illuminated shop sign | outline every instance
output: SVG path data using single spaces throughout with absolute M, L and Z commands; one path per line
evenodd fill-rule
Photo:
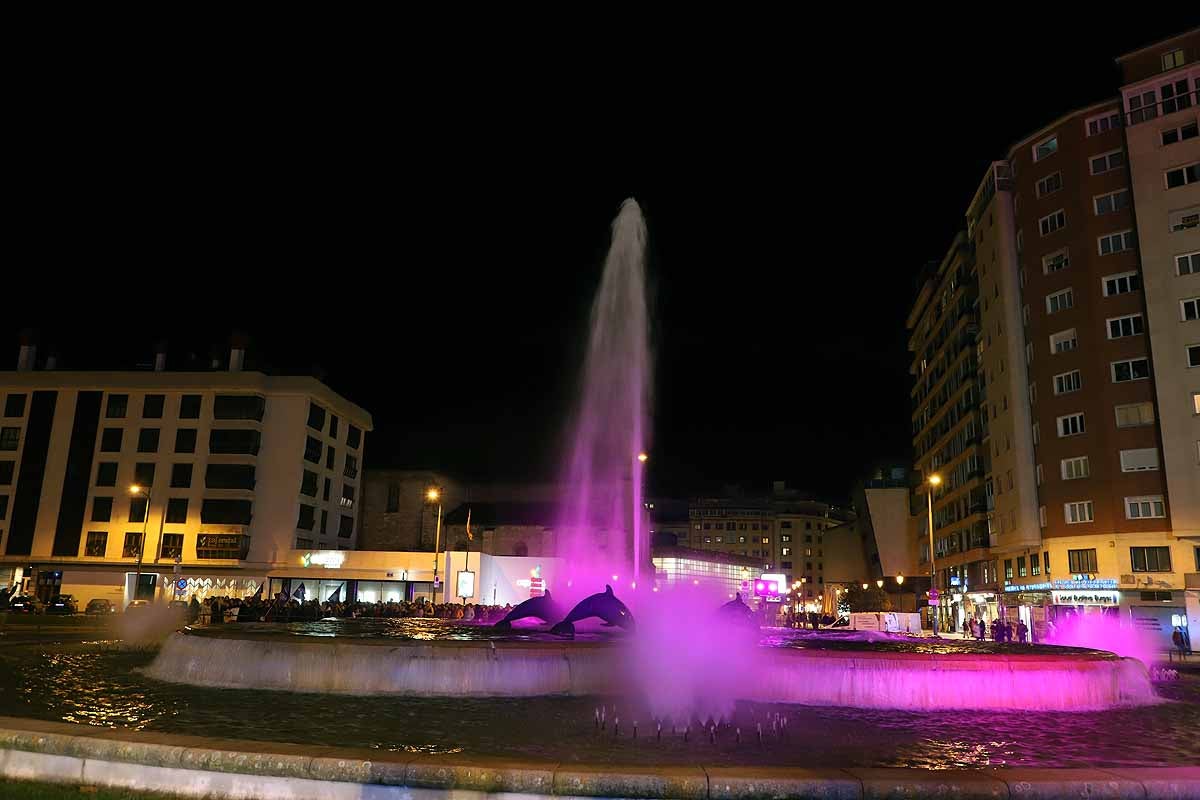
M 344 553 L 338 551 L 306 552 L 301 559 L 302 565 L 307 568 L 314 566 L 318 566 L 326 568 L 340 568 L 346 559 Z
M 1052 591 L 1052 602 L 1056 605 L 1095 606 L 1117 606 L 1120 602 L 1120 592 L 1111 590 L 1077 590 L 1073 591 Z
M 1109 589 L 1114 590 L 1118 588 L 1118 580 L 1109 578 L 1088 579 L 1082 578 L 1074 578 L 1067 580 L 1056 580 L 1048 582 L 1017 584 L 1006 584 L 1004 588 L 1005 592 L 1036 591 L 1063 590 L 1063 591 Z

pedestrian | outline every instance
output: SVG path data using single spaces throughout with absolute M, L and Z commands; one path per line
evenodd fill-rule
M 1172 635 L 1172 641 L 1179 653 L 1181 659 L 1182 661 L 1187 651 L 1186 643 L 1182 627 L 1176 627 Z
M 1024 621 L 1025 620 L 1020 620 L 1017 625 L 1017 632 L 1018 642 L 1022 644 L 1027 643 L 1028 627 Z

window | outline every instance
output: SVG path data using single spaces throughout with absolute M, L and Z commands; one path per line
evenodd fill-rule
M 265 398 L 255 395 L 217 395 L 214 399 L 213 418 L 220 420 L 253 420 L 262 421 L 265 409 Z
M 256 469 L 254 465 L 242 464 L 210 464 L 206 467 L 205 483 L 206 488 L 236 490 L 254 490 L 256 482 Z
M 323 536 L 328 533 L 328 511 L 323 509 L 322 509 L 321 513 L 320 532 Z
M 1141 93 L 1128 96 L 1129 124 L 1137 124 L 1157 117 L 1156 92 L 1152 89 Z
M 209 451 L 213 454 L 230 454 L 257 455 L 260 446 L 261 436 L 259 431 L 251 429 L 214 429 L 210 432 Z
M 318 431 L 323 431 L 326 417 L 326 411 L 316 404 L 310 402 L 307 423 L 308 427 L 312 428 Z
M 135 464 L 134 479 L 134 484 L 143 487 L 152 487 L 154 483 L 155 473 L 155 463 L 151 462 L 141 462 Z
M 13 461 L 0 461 L 0 485 L 11 485 L 13 481 L 15 462 Z
M 107 541 L 107 531 L 92 531 L 87 533 L 84 555 L 91 557 L 104 557 L 106 553 Z
M 1111 130 L 1118 129 L 1121 125 L 1121 116 L 1119 111 L 1103 112 L 1105 113 L 1089 118 L 1086 122 L 1086 129 L 1088 138 Z
M 1132 231 L 1123 231 L 1099 237 L 1098 241 L 1099 255 L 1107 255 L 1125 251 L 1132 250 L 1134 245 L 1134 236 Z
M 115 419 L 120 419 L 126 417 L 128 401 L 128 395 L 124 394 L 111 394 L 107 396 L 106 413 L 106 418 Z
M 340 505 L 345 508 L 352 508 L 355 500 L 355 488 L 353 485 L 343 484 L 341 502 L 340 500 Z
M 1112 296 L 1141 290 L 1140 275 L 1136 272 L 1126 272 L 1107 276 L 1102 279 L 1102 284 L 1104 296 Z
M 1050 575 L 1051 572 L 1050 567 L 1050 562 L 1049 551 L 1042 553 L 1043 559 L 1043 571 L 1046 575 Z
M 26 394 L 8 394 L 5 400 L 5 407 L 4 416 L 11 418 L 23 417 L 26 403 Z
M 100 462 L 97 467 L 96 480 L 96 486 L 111 487 L 116 486 L 117 472 L 117 462 Z
M 346 478 L 356 478 L 358 474 L 357 458 L 353 455 L 347 454 L 345 458 L 344 469 L 343 473 Z
M 339 520 L 338 536 L 342 538 L 347 538 L 353 535 L 353 517 L 349 515 L 341 514 Z
M 142 417 L 149 419 L 159 419 L 163 417 L 163 413 L 165 396 L 161 394 L 148 394 L 144 396 L 143 405 Z
M 1057 428 L 1059 437 L 1064 437 L 1082 434 L 1086 430 L 1085 426 L 1084 415 L 1082 412 L 1074 414 L 1062 416 L 1057 418 Z
M 780 548 L 780 555 L 790 556 L 792 553 L 792 548 L 788 547 Z
M 205 499 L 202 504 L 201 511 L 201 524 L 226 525 L 249 525 L 252 518 L 252 504 L 250 500 L 219 499 Z
M 197 437 L 197 429 L 180 428 L 176 431 L 175 448 L 175 453 L 195 453 Z
M 1056 172 L 1038 181 L 1036 186 L 1037 196 L 1041 197 L 1062 189 L 1062 178 L 1060 172 Z
M 5 427 L 0 429 L 0 451 L 16 451 L 19 445 L 21 428 L 17 427 Z
M 1095 214 L 1100 215 L 1114 213 L 1129 207 L 1130 197 L 1130 193 L 1127 188 L 1113 192 L 1096 196 L 1093 199 Z
M 1165 183 L 1167 189 L 1177 188 L 1186 185 L 1192 184 L 1200 181 L 1200 162 L 1196 162 L 1191 164 L 1165 171 Z
M 1048 314 L 1057 313 L 1072 308 L 1074 304 L 1073 290 L 1069 287 L 1058 292 L 1051 294 L 1046 297 L 1046 306 Z
M 1032 436 L 1034 444 L 1038 445 L 1040 441 L 1040 424 L 1036 422 L 1032 424 Z
M 358 449 L 361 442 L 361 430 L 357 427 L 353 425 L 348 425 L 348 428 L 346 444 L 350 449 Z
M 1161 131 L 1161 140 L 1163 146 L 1168 146 L 1183 141 L 1195 138 L 1200 134 L 1200 127 L 1196 121 L 1192 121 L 1179 127 Z
M 1156 546 L 1154 547 L 1130 547 L 1131 563 L 1133 572 L 1171 572 L 1170 548 L 1165 546 Z
M 1050 335 L 1050 353 L 1067 353 L 1079 346 L 1079 341 L 1075 336 L 1075 328 L 1069 328 L 1066 330 Z
M 303 472 L 302 481 L 300 493 L 314 498 L 317 493 L 317 485 L 318 477 L 316 473 L 306 469 Z M 391 487 L 389 487 L 389 511 L 393 510 L 390 508 L 391 497 Z
M 308 436 L 306 439 L 306 446 L 304 456 L 304 460 L 314 463 L 319 464 L 322 450 L 322 443 L 314 437 Z
M 331 478 L 324 478 L 323 497 L 323 501 L 330 501 L 331 487 Z M 709 523 L 704 523 L 704 529 L 709 530 Z
M 1159 470 L 1158 452 L 1156 448 L 1140 448 L 1136 449 L 1120 450 L 1121 471 L 1125 472 L 1148 471 Z
M 1153 518 L 1165 518 L 1165 506 L 1162 496 L 1144 496 L 1140 497 L 1125 497 L 1127 519 Z
M 193 465 L 189 463 L 178 463 L 173 464 L 170 485 L 171 488 L 190 488 L 191 484 Z
M 1182 49 L 1176 49 L 1161 55 L 1162 71 L 1167 71 L 1183 65 L 1184 63 L 1184 54 Z
M 142 453 L 154 453 L 158 452 L 160 433 L 160 429 L 156 428 L 143 428 L 139 432 L 137 452 Z
M 1041 574 L 1040 563 L 1040 559 L 1039 555 L 1035 553 L 1030 558 L 1030 571 L 1032 576 L 1038 576 Z
M 145 522 L 148 505 L 147 498 L 143 497 L 131 497 L 128 518 L 128 522 Z
M 1175 233 L 1200 227 L 1200 205 L 1169 212 L 1168 217 L 1168 227 L 1170 232 Z
M 1072 524 L 1089 523 L 1093 521 L 1093 504 L 1091 500 L 1087 501 L 1069 502 L 1064 505 L 1066 524 Z
M 1187 364 L 1190 369 L 1191 368 L 1200 367 L 1200 343 L 1186 346 Z
M 1152 402 L 1143 402 L 1132 404 L 1115 406 L 1116 424 L 1118 428 L 1134 427 L 1154 424 L 1155 418 L 1154 407 Z
M 198 534 L 196 545 L 196 558 L 201 559 L 236 559 L 244 557 L 248 549 L 249 537 L 238 534 Z
M 189 501 L 187 498 L 172 498 L 168 500 L 165 522 L 169 524 L 186 524 Z
M 299 513 L 296 528 L 312 531 L 315 525 L 315 507 L 310 505 L 301 503 L 299 507 Z
M 1068 557 L 1069 573 L 1074 575 L 1081 574 L 1094 574 L 1098 572 L 1097 559 L 1097 553 L 1096 549 L 1077 549 L 1075 550 L 1068 550 Z
M 141 545 L 142 535 L 140 531 L 134 532 L 126 532 L 122 554 L 122 558 L 137 558 L 139 554 Z
M 1039 230 L 1042 237 L 1047 236 L 1064 227 L 1066 222 L 1064 209 L 1060 209 L 1040 219 L 1039 220 Z
M 1191 107 L 1192 99 L 1189 91 L 1187 77 L 1173 82 L 1169 82 L 1160 86 L 1163 114 L 1170 114 Z
M 1148 359 L 1144 357 L 1116 362 L 1111 363 L 1112 379 L 1114 383 L 1145 379 L 1149 377 Z
M 186 394 L 181 397 L 180 412 L 179 417 L 182 419 L 197 419 L 200 417 L 201 403 L 201 395 L 191 394 Z
M 1011 559 L 1005 559 L 1004 564 L 1005 579 L 1010 580 L 1014 577 L 1013 572 L 1013 563 Z
M 1102 174 L 1122 167 L 1125 163 L 1125 156 L 1123 150 L 1116 150 L 1090 158 L 1089 163 L 1091 174 L 1096 175 Z
M 396 484 L 389 484 L 388 491 L 386 509 L 386 513 L 394 513 L 398 512 L 399 503 L 400 487 Z M 699 528 L 699 524 L 695 527 Z
M 1034 163 L 1056 153 L 1058 148 L 1057 136 L 1052 136 L 1033 146 L 1032 150 Z
M 1043 257 L 1042 261 L 1044 274 L 1050 274 L 1069 267 L 1069 254 L 1067 248 L 1062 248 Z
M 95 497 L 93 500 L 93 506 L 91 520 L 95 522 L 106 522 L 110 521 L 113 501 L 113 497 Z
M 1089 476 L 1089 458 L 1086 456 L 1081 456 L 1061 460 L 1060 464 L 1061 466 L 1061 475 L 1063 480 L 1072 480 L 1085 478 Z
M 179 533 L 164 533 L 160 545 L 160 557 L 166 559 L 182 558 L 184 535 Z
M 1177 274 L 1181 276 L 1192 274 L 1200 274 L 1200 251 L 1176 256 L 1176 264 Z
M 330 414 L 329 436 L 336 440 L 338 433 L 339 418 L 336 415 Z
M 101 452 L 120 452 L 122 445 L 123 429 L 117 428 L 105 428 L 102 433 L 101 440 Z
M 1114 339 L 1144 334 L 1144 321 L 1141 313 L 1107 319 L 1108 339 Z
M 1080 370 L 1072 370 L 1072 371 L 1059 374 L 1054 376 L 1054 394 L 1059 395 L 1075 392 L 1080 390 L 1082 386 L 1081 374 Z
M 330 445 L 326 450 L 326 457 L 325 464 L 326 468 L 331 470 L 335 469 L 336 449 Z
M 1200 297 L 1193 297 L 1181 301 L 1181 321 L 1195 321 L 1200 318 Z
M 1016 557 L 1017 567 L 1017 571 L 1018 577 L 1028 577 L 1027 567 L 1026 565 L 1027 559 L 1023 556 Z
M 1041 464 L 1037 464 L 1035 470 L 1035 485 L 1039 487 L 1043 484 L 1044 480 L 1044 476 L 1043 467 Z
M 313 546 L 313 538 L 297 537 L 295 541 L 295 545 L 296 549 L 305 550 L 311 549 Z
M 7 518 L 8 507 L 9 503 L 9 495 L 0 495 L 0 520 L 3 520 Z

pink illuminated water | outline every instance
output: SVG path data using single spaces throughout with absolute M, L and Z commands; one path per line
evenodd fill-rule
M 1157 650 L 1152 634 L 1134 627 L 1117 615 L 1103 614 L 1078 614 L 1064 619 L 1059 619 L 1053 632 L 1045 638 L 1048 643 L 1108 651 L 1124 657 L 1136 658 L 1148 667 L 1154 662 Z
M 649 447 L 650 358 L 645 270 L 646 225 L 636 200 L 626 199 L 613 223 L 611 243 L 593 308 L 579 403 L 573 422 L 573 435 L 565 467 L 563 509 L 557 532 L 558 555 L 564 559 L 567 586 L 555 587 L 567 599 L 574 601 L 611 583 L 618 595 L 628 594 L 649 568 L 648 528 L 642 502 L 644 465 L 637 457 Z

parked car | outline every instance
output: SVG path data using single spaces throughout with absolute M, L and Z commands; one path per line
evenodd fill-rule
M 35 597 L 24 595 L 12 600 L 10 604 L 10 612 L 14 613 L 37 614 L 45 613 L 45 604 Z
M 126 608 L 126 613 L 135 612 L 135 613 L 148 611 L 150 606 L 150 601 L 143 599 L 137 599 L 130 602 Z
M 72 595 L 58 595 L 52 599 L 45 609 L 45 613 L 49 614 L 72 615 L 77 613 L 78 609 L 77 602 Z
M 101 598 L 95 598 L 88 603 L 85 609 L 85 614 L 90 615 L 107 615 L 117 613 L 117 607 L 112 601 Z

